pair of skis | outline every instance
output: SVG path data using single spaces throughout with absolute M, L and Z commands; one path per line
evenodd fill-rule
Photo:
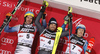
M 57 49 L 57 45 L 58 45 L 61 34 L 63 29 L 60 27 L 59 28 L 58 26 L 57 31 L 54 44 L 52 52 L 52 54 L 55 54 Z M 72 7 L 68 7 L 68 14 L 71 14 L 72 12 Z M 69 30 L 69 43 L 70 41 L 70 29 Z M 71 18 L 70 16 L 69 21 L 70 22 Z M 69 23 L 69 27 L 70 27 L 70 23 Z M 70 50 L 69 49 L 69 51 L 70 51 Z
M 9 19 L 8 17 L 8 20 L 3 22 L 3 23 L 0 28 L 0 35 L 2 33 L 3 29 L 7 26 L 10 21 L 12 17 L 11 15 Z M 15 14 L 15 13 L 19 7 L 24 1 L 25 0 L 19 0 L 18 3 L 11 13 L 11 14 Z
M 91 37 L 87 46 L 87 48 L 85 54 L 90 54 L 94 44 L 95 40 L 95 38 L 93 37 Z

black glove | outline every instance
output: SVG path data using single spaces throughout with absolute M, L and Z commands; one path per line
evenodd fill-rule
M 72 13 L 70 13 L 69 12 L 68 17 L 73 17 Z
M 64 17 L 64 20 L 66 21 L 70 20 L 69 19 L 68 15 Z
M 46 6 L 44 4 L 41 8 L 40 12 L 44 12 L 46 8 Z

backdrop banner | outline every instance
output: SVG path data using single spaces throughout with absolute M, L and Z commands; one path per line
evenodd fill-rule
M 100 54 L 100 46 L 99 48 L 100 42 L 98 41 L 100 41 L 99 37 L 100 33 L 99 34 L 100 28 L 100 20 L 96 19 L 86 16 L 80 15 L 73 13 L 73 33 L 72 31 L 73 35 L 75 32 L 76 26 L 80 24 L 84 24 L 86 27 L 86 32 L 84 37 L 88 42 L 91 37 L 95 37 L 95 43 L 93 47 L 92 52 L 91 54 Z M 25 1 L 19 8 L 12 19 L 11 18 L 11 22 L 9 24 L 10 27 L 12 27 L 19 24 L 23 24 L 24 20 L 24 16 L 25 12 L 30 11 L 32 11 L 35 15 L 35 19 L 40 10 L 41 5 L 38 4 Z M 14 50 L 15 51 L 18 40 L 17 36 L 17 32 L 7 33 L 3 31 L 0 37 L 0 54 L 14 54 Z M 46 18 L 47 25 L 48 23 L 50 18 L 53 17 L 57 20 L 58 26 L 62 26 L 64 21 L 64 18 L 67 14 L 67 9 L 66 11 L 50 7 L 49 6 L 46 10 L 47 13 Z M 12 12 L 12 11 L 15 7 L 17 3 L 18 0 L 0 0 L 0 26 L 2 25 L 3 21 L 6 17 L 6 15 L 5 17 L 6 13 Z M 68 39 L 65 37 L 64 37 L 60 39 L 59 44 L 57 50 L 57 52 L 55 53 L 60 54 L 65 54 L 65 52 L 67 45 Z M 35 37 L 32 48 L 32 54 L 37 54 L 39 47 L 39 35 L 37 31 L 37 35 Z M 67 25 L 66 28 L 67 30 Z M 34 23 L 33 24 L 34 26 Z

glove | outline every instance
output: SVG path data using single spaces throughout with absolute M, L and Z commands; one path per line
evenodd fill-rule
M 4 22 L 6 22 L 10 19 L 11 13 L 7 13 L 6 15 L 6 19 L 5 17 Z
M 72 20 L 73 15 L 71 13 L 66 16 L 64 18 L 65 21 L 68 21 L 70 17 Z
M 6 16 L 6 18 L 9 18 L 11 15 L 11 13 L 7 13 Z
M 71 18 L 70 22 L 72 19 L 73 15 L 72 14 L 68 14 L 68 15 L 64 17 L 64 21 L 65 19 L 64 24 L 66 25 L 69 21 L 70 17 Z
M 64 20 L 66 21 L 70 20 L 69 19 L 68 15 L 64 17 Z
M 68 21 L 64 21 L 64 24 L 67 25 Z

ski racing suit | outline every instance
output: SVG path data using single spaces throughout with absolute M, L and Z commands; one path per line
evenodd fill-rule
M 40 44 L 39 48 L 40 46 L 38 54 L 52 54 L 52 52 L 54 41 L 56 36 L 56 32 L 52 31 L 48 29 L 45 29 L 42 25 L 41 27 L 40 21 L 41 17 L 43 13 L 43 12 L 40 11 L 37 17 L 36 16 L 35 24 L 40 34 Z M 61 37 L 63 37 L 70 34 L 69 33 L 68 31 L 63 31 L 61 35 Z
M 23 25 L 19 25 L 9 28 L 9 25 L 6 26 L 4 30 L 6 32 L 16 32 L 17 30 L 18 36 L 18 42 L 15 52 L 15 54 L 31 54 L 31 50 L 32 44 L 33 43 L 36 32 L 37 31 L 36 26 L 33 26 L 33 24 L 28 25 L 24 24 Z M 45 20 L 46 19 L 42 20 L 44 28 L 46 25 L 46 24 Z
M 77 35 L 71 34 L 70 39 L 71 44 L 70 42 L 71 52 L 71 54 L 81 54 L 82 52 L 83 50 L 85 54 L 87 47 L 88 44 L 87 39 L 86 41 L 83 37 L 79 37 L 75 36 Z M 69 54 L 69 44 L 68 42 L 68 46 L 67 46 L 65 54 Z M 65 29 L 66 25 L 64 24 L 61 26 L 64 28 L 63 32 Z M 65 36 L 68 38 L 69 40 L 69 36 Z
M 5 26 L 7 27 L 3 30 L 6 32 L 13 32 L 17 31 L 18 33 L 18 41 L 17 46 L 15 52 L 15 54 L 31 54 L 31 49 L 32 45 L 35 35 L 36 31 L 36 27 L 34 26 L 31 25 L 33 24 L 27 25 L 23 24 L 25 25 L 20 25 L 13 27 L 9 28 L 9 26 Z

